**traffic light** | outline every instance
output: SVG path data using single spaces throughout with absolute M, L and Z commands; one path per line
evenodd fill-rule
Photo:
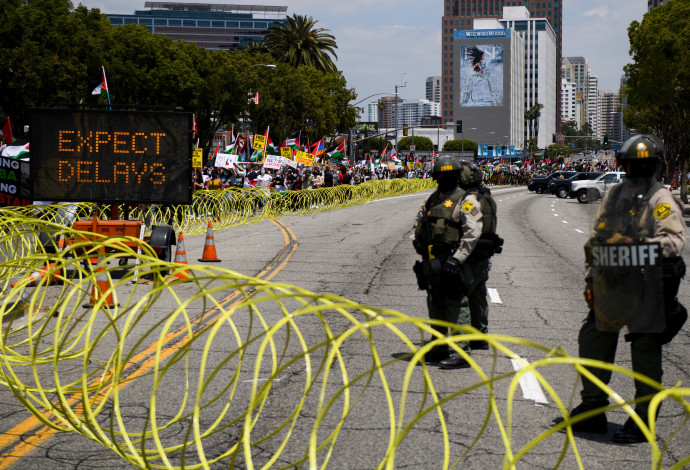
M 461 120 L 456 122 L 456 133 L 462 133 L 463 131 L 462 125 L 462 121 Z
M 609 144 L 608 139 L 608 135 L 604 135 L 603 144 L 604 146 L 608 146 Z
M 408 124 L 403 124 L 403 136 L 408 136 Z
M 556 143 L 557 139 L 557 134 L 552 134 L 552 142 L 555 143 Z

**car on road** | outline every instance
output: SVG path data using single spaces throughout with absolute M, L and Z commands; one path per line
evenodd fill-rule
M 549 181 L 547 188 L 547 193 L 554 194 L 559 198 L 567 198 L 569 194 L 573 181 L 592 180 L 597 178 L 603 174 L 602 172 L 579 172 L 569 178 L 565 179 L 556 178 Z
M 624 172 L 606 172 L 594 180 L 586 180 L 576 181 L 571 184 L 571 188 L 569 192 L 570 197 L 577 198 L 578 202 L 585 204 L 601 199 L 608 190 L 613 186 L 625 180 L 626 176 Z
M 573 176 L 578 173 L 575 171 L 556 171 L 546 176 L 535 176 L 529 180 L 527 187 L 529 191 L 533 191 L 539 194 L 546 192 L 549 183 L 552 179 L 556 178 L 560 178 L 564 179 L 569 178 Z

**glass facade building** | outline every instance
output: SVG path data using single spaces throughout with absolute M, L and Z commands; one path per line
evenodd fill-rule
M 150 32 L 167 36 L 175 40 L 183 40 L 210 50 L 232 50 L 256 42 L 262 42 L 269 27 L 284 22 L 288 6 L 242 5 L 164 2 L 145 2 L 145 10 L 137 10 L 132 14 L 106 14 L 113 26 L 133 24 L 145 26 Z
M 531 16 L 537 18 L 546 18 L 556 34 L 557 40 L 557 54 L 556 67 L 558 67 L 556 93 L 560 95 L 560 66 L 562 54 L 562 0 L 553 0 L 546 2 L 537 2 L 530 0 L 509 1 L 505 0 L 444 0 L 444 11 L 442 19 L 442 80 L 442 115 L 444 122 L 454 121 L 454 113 L 453 104 L 457 97 L 459 91 L 453 82 L 454 70 L 459 67 L 457 51 L 453 51 L 454 29 L 472 29 L 474 20 L 479 19 L 491 18 L 500 19 L 503 14 L 503 7 L 524 6 L 529 10 Z M 556 100 L 558 108 L 560 107 L 560 96 Z M 556 116 L 560 116 L 560 108 L 556 114 Z

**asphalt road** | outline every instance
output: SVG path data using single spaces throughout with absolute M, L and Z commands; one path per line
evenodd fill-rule
M 335 294 L 369 306 L 395 310 L 414 317 L 427 318 L 425 296 L 417 287 L 411 268 L 417 258 L 410 239 L 415 213 L 429 192 L 374 201 L 367 204 L 314 215 L 281 218 L 278 224 L 267 222 L 219 231 L 214 234 L 221 266 L 253 277 L 273 265 L 272 280 L 298 286 L 314 292 Z M 577 332 L 586 312 L 583 299 L 583 246 L 600 203 L 583 205 L 574 200 L 530 193 L 524 188 L 503 187 L 492 190 L 498 205 L 498 233 L 506 240 L 503 254 L 494 257 L 488 286 L 491 290 L 490 332 L 525 339 L 552 349 L 561 348 L 572 355 L 577 355 Z M 442 370 L 430 364 L 427 373 L 436 395 L 449 400 L 443 407 L 443 421 L 431 412 L 413 424 L 396 449 L 395 468 L 441 468 L 463 458 L 458 468 L 502 468 L 506 454 L 516 453 L 546 429 L 560 413 L 552 397 L 524 381 L 516 388 L 514 400 L 510 401 L 510 378 L 496 381 L 493 388 L 471 386 L 481 381 L 475 370 Z M 328 460 L 327 468 L 370 469 L 381 463 L 390 438 L 391 402 L 399 409 L 405 397 L 404 423 L 408 425 L 422 407 L 429 406 L 430 391 L 424 381 L 421 367 L 412 368 L 407 394 L 402 393 L 408 361 L 400 360 L 385 366 L 385 383 L 376 375 L 369 383 L 353 382 L 350 402 L 340 395 L 319 426 L 321 439 L 338 426 L 343 406 L 350 408 Z M 132 468 L 119 457 L 76 433 L 57 433 L 35 441 L 9 469 L 58 469 Z M 609 412 L 609 435 L 578 435 L 575 441 L 584 469 L 647 468 L 652 457 L 649 444 L 622 446 L 609 442 L 612 434 L 627 419 L 624 411 Z M 312 371 L 301 361 L 294 362 L 275 382 L 253 431 L 264 436 L 296 408 Z M 265 464 L 282 438 L 289 434 L 289 441 L 275 468 L 305 455 L 321 388 L 316 385 L 309 393 L 294 427 L 259 445 L 252 454 L 256 467 Z M 10 391 L 0 388 L 0 429 L 3 433 L 5 456 L 12 455 L 17 444 L 40 432 L 6 434 L 29 416 Z M 686 384 L 690 378 L 686 362 L 690 346 L 688 326 L 664 350 L 664 385 Z M 517 468 L 555 468 L 563 451 L 565 434 L 557 433 L 528 451 Z M 571 366 L 540 367 L 539 371 L 564 403 L 579 404 L 577 376 Z M 371 368 L 371 345 L 360 335 L 340 347 L 348 379 Z M 124 416 L 133 421 L 146 413 L 152 384 L 146 378 L 129 384 L 122 404 Z M 175 402 L 184 393 L 185 371 L 173 367 L 166 381 L 165 400 L 159 400 L 157 412 L 162 416 L 175 415 Z M 495 376 L 512 373 L 517 365 L 504 354 L 478 350 L 472 357 L 486 374 Z M 376 350 L 383 362 L 392 361 L 408 350 L 391 331 L 375 331 Z M 678 404 L 663 406 L 658 423 L 662 446 L 686 416 Z M 663 450 L 664 469 L 690 455 L 690 435 L 686 428 Z M 239 429 L 232 427 L 204 442 L 210 455 L 218 455 L 234 443 Z M 525 345 L 505 343 L 511 350 L 530 363 L 544 358 L 548 353 Z M 610 386 L 625 399 L 633 398 L 632 379 L 615 375 Z M 190 263 L 200 257 L 205 237 L 184 237 Z M 328 397 L 346 378 L 340 367 L 333 367 L 328 385 L 322 385 Z M 301 331 L 318 342 L 325 328 L 317 322 L 304 322 Z M 333 315 L 327 324 L 335 334 L 352 326 L 343 316 Z M 616 364 L 630 368 L 629 347 L 621 340 Z M 231 344 L 210 351 L 209 362 L 219 364 L 232 348 Z M 579 468 L 571 448 L 565 450 L 561 468 Z M 233 398 L 238 405 L 249 395 L 251 380 Z M 690 305 L 687 279 L 680 286 L 681 303 Z M 200 360 L 202 347 L 190 349 L 190 361 Z M 415 339 L 414 327 L 401 326 L 401 330 Z M 280 314 L 266 309 L 267 318 L 278 319 Z M 467 386 L 471 388 L 458 397 L 452 394 Z M 233 466 L 247 467 L 243 456 Z M 496 411 L 488 409 L 494 392 Z M 448 434 L 449 448 L 444 449 L 444 431 Z M 320 452 L 318 465 L 322 465 L 327 453 Z M 212 406 L 204 418 L 212 421 Z

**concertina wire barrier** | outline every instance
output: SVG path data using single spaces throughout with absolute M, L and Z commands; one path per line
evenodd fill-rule
M 438 337 L 432 319 L 414 318 L 392 310 L 368 307 L 334 295 L 314 293 L 298 287 L 250 277 L 223 268 L 164 263 L 148 246 L 130 238 L 79 237 L 79 233 L 49 218 L 64 219 L 65 207 L 55 206 L 3 209 L 0 230 L 2 296 L 0 303 L 2 318 L 0 382 L 44 425 L 56 431 L 75 431 L 107 448 L 138 468 L 308 468 L 326 468 L 344 442 L 339 438 L 361 408 L 375 402 L 385 418 L 376 427 L 379 468 L 395 469 L 397 453 L 408 446 L 414 448 L 419 423 L 431 421 L 436 428 L 444 468 L 457 468 L 493 425 L 498 429 L 504 446 L 504 468 L 515 468 L 518 462 L 547 439 L 565 439 L 553 466 L 558 467 L 571 449 L 580 468 L 584 468 L 570 425 L 589 415 L 573 418 L 528 438 L 513 434 L 513 411 L 520 378 L 531 372 L 565 417 L 578 382 L 564 401 L 545 378 L 550 368 L 568 367 L 597 381 L 583 366 L 601 367 L 634 379 L 653 383 L 645 377 L 612 364 L 572 357 L 560 348 L 550 349 L 523 339 L 495 334 L 483 335 L 469 327 L 454 327 L 455 337 Z M 184 229 L 200 232 L 209 213 L 226 227 L 282 214 L 315 212 L 353 204 L 404 190 L 398 185 L 373 184 L 338 195 L 338 188 L 312 191 L 281 201 L 281 194 L 232 191 L 232 199 L 212 192 L 195 198 L 196 207 L 168 208 Z M 476 381 L 466 380 L 454 393 L 439 393 L 423 357 L 432 347 L 447 343 L 470 361 Z M 452 445 L 449 417 L 443 411 L 464 395 L 484 389 L 488 400 L 483 425 L 462 446 Z M 685 420 L 665 441 L 666 447 L 685 426 L 690 412 L 687 388 L 654 386 L 660 390 L 651 402 L 652 415 L 664 400 L 673 400 L 685 410 Z M 486 371 L 454 344 L 455 340 L 488 340 L 494 353 L 493 366 Z M 497 373 L 496 362 L 501 357 L 519 360 L 518 347 L 539 358 L 517 372 Z M 651 448 L 652 468 L 662 468 L 664 449 L 657 444 L 654 422 L 644 431 Z M 622 408 L 642 425 L 632 409 L 633 401 L 625 401 L 607 386 L 600 384 L 613 400 L 606 410 Z M 46 253 L 38 237 L 41 232 L 70 242 L 57 252 Z M 30 271 L 46 265 L 51 269 L 31 288 Z M 73 204 L 67 212 L 88 218 L 92 207 Z M 136 381 L 138 390 L 151 390 L 147 404 L 127 386 Z M 690 464 L 690 456 L 676 456 L 675 469 Z M 282 414 L 278 415 L 269 404 L 280 397 Z M 405 354 L 391 359 L 391 343 Z M 421 338 L 436 335 L 436 341 L 419 346 Z M 422 184 L 403 186 L 410 191 L 428 188 Z M 286 382 L 300 393 L 283 393 Z M 241 215 L 222 212 L 230 208 L 247 211 Z M 173 276 L 184 270 L 187 280 Z M 138 412 L 128 409 L 135 399 Z

